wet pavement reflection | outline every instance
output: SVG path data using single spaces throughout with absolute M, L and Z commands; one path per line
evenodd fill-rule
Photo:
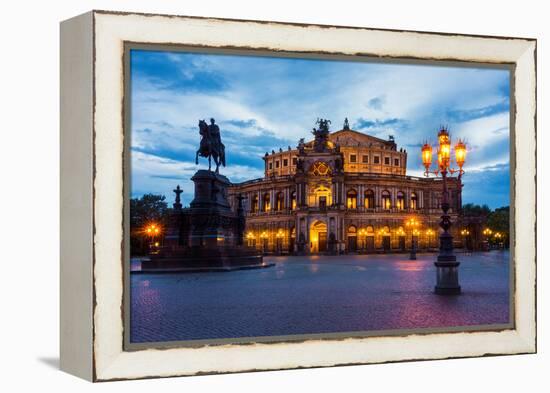
M 419 254 L 416 261 L 409 261 L 406 255 L 364 255 L 297 257 L 266 257 L 276 265 L 265 269 L 209 273 L 165 274 L 131 274 L 131 342 L 148 342 L 346 332 L 394 329 L 429 328 L 509 323 L 509 253 L 505 251 L 492 251 L 487 253 L 457 254 L 461 264 L 459 273 L 463 294 L 455 297 L 434 296 L 435 271 L 433 254 Z

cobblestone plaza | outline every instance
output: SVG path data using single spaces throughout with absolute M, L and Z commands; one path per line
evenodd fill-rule
M 131 342 L 149 342 L 329 333 L 402 329 L 454 327 L 510 323 L 510 276 L 508 251 L 492 251 L 482 253 L 458 254 L 463 295 L 451 297 L 438 296 L 433 293 L 435 270 L 435 254 L 419 254 L 416 261 L 408 260 L 406 255 L 367 255 L 266 257 L 265 261 L 274 262 L 275 266 L 269 268 L 215 273 L 139 274 L 139 260 L 132 260 L 131 289 Z

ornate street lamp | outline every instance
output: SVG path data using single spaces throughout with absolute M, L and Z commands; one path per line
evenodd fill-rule
M 422 148 L 422 160 L 425 167 L 425 176 L 427 177 L 431 174 L 442 177 L 442 201 L 441 205 L 442 211 L 440 226 L 443 230 L 440 236 L 440 247 L 439 254 L 435 263 L 437 270 L 437 282 L 435 288 L 435 293 L 443 295 L 455 295 L 460 294 L 461 290 L 458 279 L 458 268 L 459 264 L 453 252 L 453 238 L 449 231 L 452 224 L 448 212 L 450 207 L 447 184 L 447 176 L 452 176 L 457 173 L 459 181 L 463 173 L 463 167 L 466 157 L 466 145 L 462 140 L 458 140 L 454 148 L 456 165 L 459 167 L 454 169 L 451 164 L 451 139 L 448 130 L 444 127 L 438 132 L 437 169 L 434 171 L 429 171 L 432 164 L 432 146 L 426 142 Z
M 420 226 L 420 222 L 415 218 L 411 218 L 406 222 L 406 226 L 411 229 L 411 245 L 410 260 L 415 260 L 417 259 L 416 254 L 417 249 L 416 240 L 419 233 L 418 229 Z

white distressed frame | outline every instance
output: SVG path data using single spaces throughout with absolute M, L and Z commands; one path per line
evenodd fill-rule
M 93 12 L 87 15 L 93 19 L 94 70 L 93 159 L 95 166 L 93 212 L 95 233 L 93 237 L 93 289 L 95 305 L 93 309 L 93 359 L 89 359 L 93 380 L 105 380 L 278 369 L 411 360 L 536 352 L 536 256 L 535 237 L 536 215 L 536 100 L 536 41 L 531 39 L 517 39 L 320 26 L 151 15 Z M 194 348 L 152 349 L 123 352 L 123 322 L 122 317 L 123 281 L 122 256 L 123 231 L 123 62 L 124 42 L 243 48 L 299 52 L 316 52 L 401 58 L 418 58 L 515 64 L 515 163 L 515 196 L 515 329 L 496 332 L 473 332 L 342 339 L 338 340 L 311 340 L 301 343 L 278 343 L 243 345 L 224 345 Z

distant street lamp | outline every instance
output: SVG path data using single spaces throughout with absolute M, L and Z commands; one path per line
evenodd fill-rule
M 462 168 L 465 162 L 466 154 L 466 145 L 462 140 L 458 140 L 454 148 L 455 154 L 455 160 L 458 168 L 451 168 L 451 139 L 448 130 L 442 127 L 438 133 L 437 163 L 438 167 L 435 171 L 431 172 L 430 167 L 432 164 L 432 146 L 426 142 L 422 148 L 422 160 L 425 167 L 425 176 L 427 177 L 431 174 L 442 177 L 442 201 L 441 206 L 443 214 L 441 217 L 440 227 L 444 230 L 440 237 L 440 247 L 439 254 L 435 263 L 437 271 L 437 282 L 435 288 L 435 293 L 443 295 L 455 295 L 460 294 L 461 290 L 458 278 L 458 269 L 459 263 L 453 253 L 453 238 L 449 231 L 452 224 L 448 212 L 450 207 L 447 184 L 447 176 L 451 176 L 457 173 L 459 181 L 464 172 Z
M 366 248 L 366 239 L 367 233 L 366 229 L 362 228 L 361 228 L 358 233 L 361 244 L 360 245 L 362 251 L 364 252 Z
M 159 225 L 154 223 L 150 223 L 152 224 L 147 225 L 145 229 L 145 233 L 149 236 L 149 248 L 152 252 L 156 249 L 158 249 L 159 245 L 160 245 L 158 241 L 155 241 L 155 238 L 159 235 L 160 235 L 161 230 Z
M 263 252 L 264 254 L 267 253 L 267 247 L 268 235 L 266 231 L 264 231 L 260 234 L 260 238 L 262 239 L 263 248 Z
M 431 243 L 432 236 L 436 233 L 430 228 L 429 227 L 426 231 L 426 233 L 428 240 L 428 248 L 432 248 L 431 247 L 432 241 Z
M 282 253 L 282 240 L 284 236 L 284 232 L 280 228 L 276 234 L 277 249 L 277 253 L 280 254 Z
M 253 232 L 249 231 L 246 236 L 247 242 L 247 246 L 250 247 L 254 247 L 255 245 L 255 237 Z
M 463 247 L 466 252 L 468 250 L 467 243 L 467 239 L 470 234 L 469 230 L 468 229 L 464 229 L 460 232 L 463 239 Z
M 411 250 L 409 259 L 412 260 L 416 260 L 417 258 L 416 253 L 417 247 L 416 243 L 416 239 L 419 233 L 418 229 L 420 226 L 420 222 L 415 218 L 410 218 L 410 219 L 406 221 L 406 226 L 411 229 Z
M 485 228 L 482 233 L 485 237 L 487 245 L 487 250 L 490 250 L 490 246 L 489 239 L 493 232 L 490 228 Z
M 504 248 L 503 245 L 503 240 L 502 242 L 503 236 L 500 232 L 496 232 L 494 235 L 495 240 L 496 239 L 498 246 L 498 248 Z

